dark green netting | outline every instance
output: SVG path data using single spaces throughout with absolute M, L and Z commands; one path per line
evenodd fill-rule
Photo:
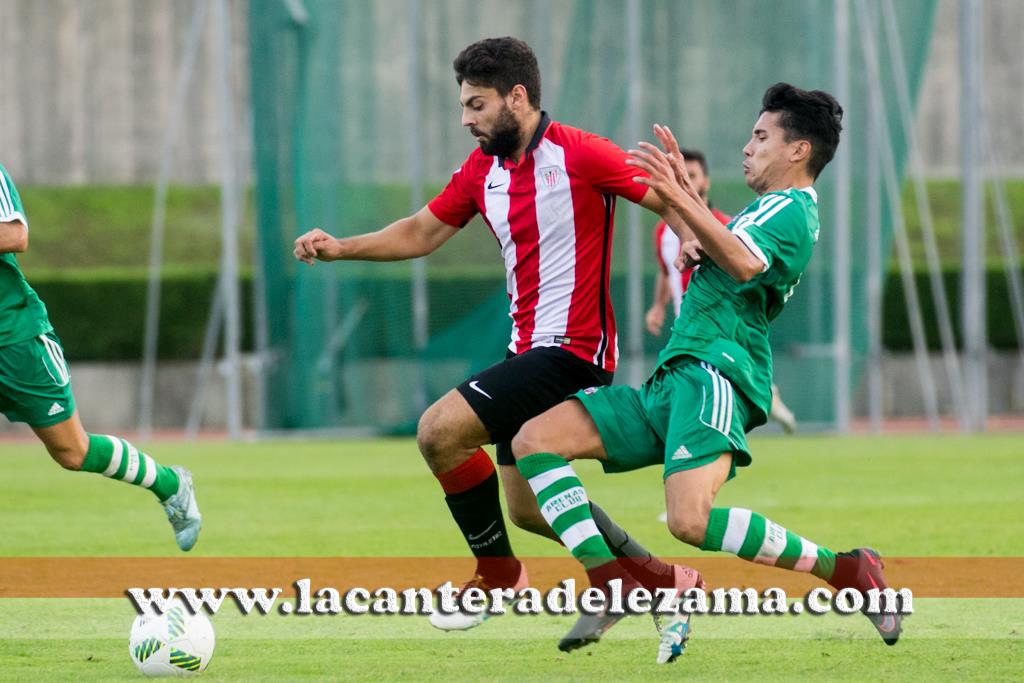
M 385 431 L 410 430 L 423 406 L 475 371 L 501 358 L 510 333 L 502 267 L 494 239 L 479 219 L 427 260 L 430 344 L 419 352 L 413 344 L 411 264 L 336 263 L 309 268 L 291 258 L 292 240 L 314 225 L 344 236 L 376 229 L 410 212 L 410 145 L 421 149 L 428 200 L 472 149 L 474 142 L 462 128 L 451 61 L 461 48 L 480 37 L 511 34 L 531 42 L 542 64 L 544 108 L 556 119 L 606 135 L 627 147 L 637 135 L 627 130 L 629 78 L 641 78 L 644 127 L 655 120 L 670 123 L 685 145 L 706 150 L 714 182 L 711 199 L 723 210 L 736 213 L 753 197 L 741 181 L 741 154 L 766 86 L 784 79 L 806 88 L 835 89 L 834 4 L 831 0 L 640 0 L 641 74 L 626 73 L 626 2 L 615 0 L 525 2 L 421 0 L 415 42 L 408 23 L 411 0 L 301 0 L 252 0 L 250 18 L 252 88 L 259 230 L 271 357 L 266 425 L 273 429 L 369 427 Z M 822 236 L 808 272 L 774 329 L 777 380 L 798 416 L 807 423 L 834 422 L 832 284 L 834 168 L 819 179 Z M 866 147 L 879 142 L 866 139 L 866 84 L 855 8 L 851 2 L 851 88 L 843 144 L 852 156 L 852 324 L 855 380 L 866 346 L 863 244 Z M 916 94 L 927 53 L 936 0 L 899 0 L 896 10 L 902 31 L 912 93 Z M 626 345 L 626 221 L 620 202 L 612 283 L 622 343 Z M 645 304 L 649 296 L 655 265 L 649 231 L 656 218 L 644 214 Z M 416 78 L 421 95 L 419 131 L 411 137 L 408 125 L 410 78 Z M 906 151 L 895 113 L 889 122 L 900 167 Z M 894 99 L 889 58 L 882 49 L 883 91 Z M 644 343 L 647 367 L 665 339 L 647 337 Z M 301 25 L 289 11 L 303 6 L 309 19 Z M 419 44 L 414 68 L 410 68 L 410 45 Z

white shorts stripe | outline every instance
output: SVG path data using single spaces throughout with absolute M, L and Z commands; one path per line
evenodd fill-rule
M 713 396 L 712 413 L 709 425 L 718 430 L 718 422 L 720 414 L 720 394 L 719 385 L 717 381 L 717 374 L 712 370 L 710 365 L 702 362 L 701 365 L 709 375 L 712 381 Z
M 739 508 L 730 508 L 728 521 L 726 531 L 723 538 L 721 551 L 737 554 L 741 548 L 745 539 L 750 524 L 751 512 L 749 509 Z
M 132 484 L 138 472 L 139 462 L 139 454 L 137 450 L 133 445 L 129 444 L 127 456 L 128 458 L 128 464 L 124 475 L 121 480 Z
M 44 344 L 46 345 L 50 356 L 54 363 L 55 367 L 59 374 L 61 386 L 66 385 L 70 378 L 69 372 L 66 363 L 61 347 L 51 339 L 43 335 Z
M 577 477 L 571 466 L 566 465 L 542 473 L 528 479 L 528 483 L 536 496 L 543 490 L 557 481 L 569 477 Z
M 724 427 L 729 409 L 729 396 L 728 387 L 721 375 L 716 372 L 715 374 L 721 396 L 721 406 L 719 414 L 719 420 L 716 426 L 719 432 L 724 432 Z
M 110 440 L 113 447 L 113 451 L 111 459 L 107 467 L 101 474 L 106 477 L 113 477 L 120 467 L 123 455 L 123 448 L 121 440 L 115 436 L 105 436 Z
M 722 426 L 722 433 L 729 437 L 731 430 L 731 426 L 735 397 L 732 383 L 724 377 L 720 376 L 720 378 L 723 383 L 723 390 L 727 397 Z
M 585 519 L 571 526 L 559 536 L 567 548 L 571 551 L 590 538 L 602 536 L 595 523 L 592 519 Z
M 794 566 L 794 571 L 801 571 L 810 572 L 814 567 L 816 563 L 818 555 L 818 546 L 807 539 L 801 538 L 801 556 Z
M 781 555 L 785 548 L 787 539 L 786 529 L 774 522 L 766 520 L 765 536 L 762 544 L 753 562 L 775 566 L 777 560 Z
M 140 485 L 145 488 L 150 489 L 155 482 L 157 474 L 155 461 L 148 454 L 142 454 L 143 461 L 143 465 L 145 469 L 145 473 Z

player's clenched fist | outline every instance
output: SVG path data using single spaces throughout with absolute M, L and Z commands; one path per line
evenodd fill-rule
M 296 239 L 294 245 L 294 256 L 299 260 L 311 265 L 317 260 L 326 261 L 337 260 L 341 255 L 340 241 L 319 228 L 307 232 Z
M 697 265 L 701 262 L 704 253 L 698 240 L 689 240 L 681 244 L 680 252 L 674 263 L 675 267 L 681 271 Z

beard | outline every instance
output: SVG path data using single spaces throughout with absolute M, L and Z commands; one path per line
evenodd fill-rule
M 493 129 L 490 133 L 483 133 L 478 129 L 471 127 L 470 131 L 475 137 L 482 134 L 487 136 L 478 143 L 483 154 L 505 158 L 511 157 L 516 151 L 520 145 L 521 137 L 521 129 L 510 109 L 506 105 L 499 114 Z

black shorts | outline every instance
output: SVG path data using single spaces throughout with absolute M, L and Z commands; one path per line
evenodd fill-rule
M 496 446 L 498 464 L 515 465 L 511 450 L 511 440 L 525 422 L 561 402 L 578 391 L 591 387 L 611 384 L 613 375 L 559 347 L 538 347 L 517 355 L 509 351 L 506 359 L 474 375 L 457 387 L 489 432 Z

